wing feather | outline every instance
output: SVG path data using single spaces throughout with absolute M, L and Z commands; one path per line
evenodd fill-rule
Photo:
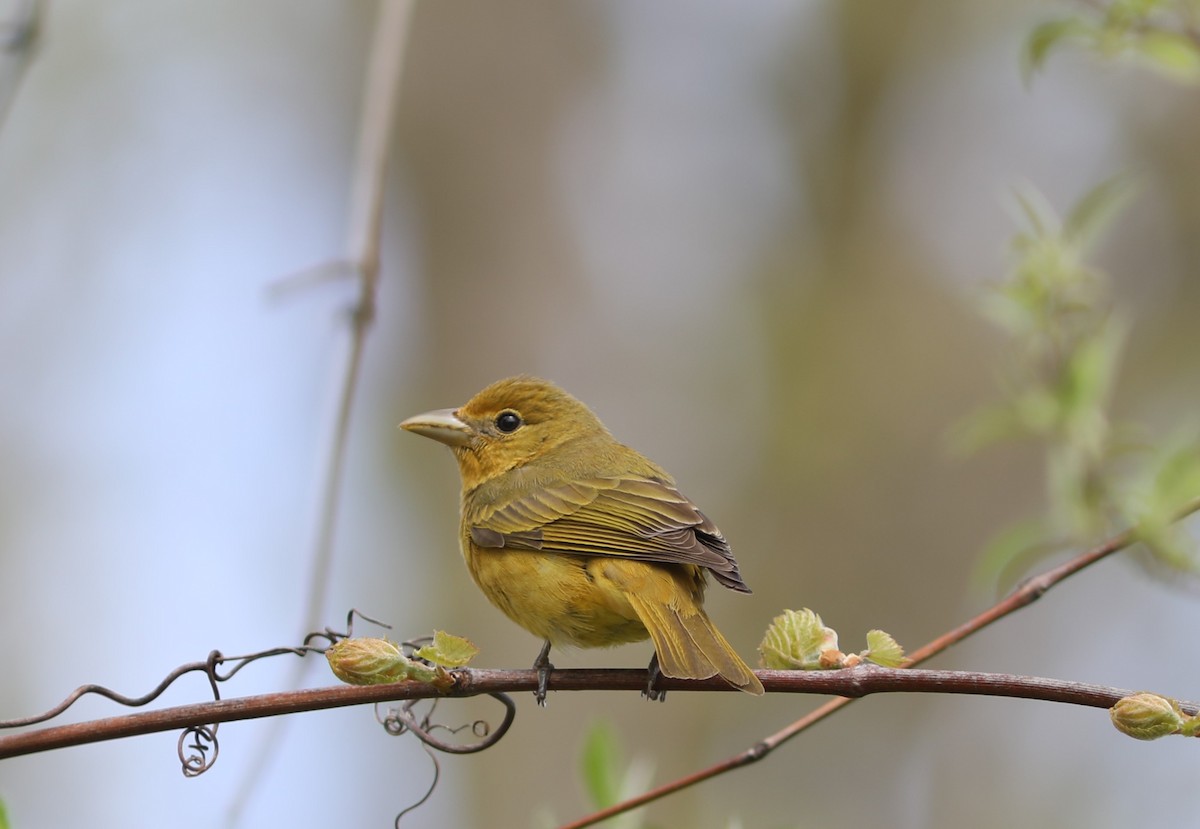
M 730 546 L 715 525 L 672 485 L 659 479 L 632 477 L 599 477 L 523 491 L 516 497 L 492 508 L 471 522 L 470 533 L 473 541 L 481 547 L 529 549 L 573 555 L 603 556 L 699 566 L 708 569 L 719 582 L 740 592 L 750 592 L 741 577 Z

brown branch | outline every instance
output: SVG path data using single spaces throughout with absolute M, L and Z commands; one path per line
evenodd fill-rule
M 942 635 L 911 653 L 906 665 L 911 666 L 923 663 L 993 623 L 1031 604 L 1060 582 L 1097 562 L 1129 547 L 1139 540 L 1135 530 L 1129 529 L 1055 567 L 1025 581 L 1006 598 L 962 625 Z M 582 829 L 730 771 L 761 760 L 776 748 L 854 701 L 853 695 L 841 694 L 838 698 L 830 701 L 743 751 L 704 769 L 665 784 L 640 795 L 595 812 L 569 824 L 565 824 L 559 829 Z M 1181 520 L 1200 510 L 1200 497 L 1190 502 L 1176 514 L 1174 520 Z
M 193 704 L 39 729 L 0 737 L 0 759 L 85 744 L 205 725 L 388 701 L 438 697 L 458 698 L 509 692 L 533 692 L 539 679 L 536 670 L 460 669 L 452 672 L 453 686 L 443 692 L 426 683 L 413 681 L 373 686 L 341 686 L 277 693 Z M 1012 697 L 1103 708 L 1108 708 L 1132 691 L 1053 679 L 977 672 L 888 669 L 867 664 L 837 671 L 756 671 L 769 693 L 837 694 L 844 698 L 856 698 L 878 693 L 938 693 Z M 550 689 L 557 691 L 639 691 L 646 687 L 647 673 L 644 669 L 572 669 L 551 671 Z M 700 681 L 659 678 L 663 690 L 714 692 L 735 690 L 716 677 Z M 1181 703 L 1189 716 L 1200 710 L 1196 703 Z M 750 750 L 761 752 L 768 740 Z

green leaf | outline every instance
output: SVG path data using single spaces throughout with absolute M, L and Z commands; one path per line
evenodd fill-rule
M 1058 403 L 1067 431 L 1066 437 L 1088 451 L 1098 453 L 1108 435 L 1106 408 L 1116 380 L 1119 361 L 1123 348 L 1127 327 L 1122 321 L 1111 321 L 1094 331 L 1079 338 L 1065 360 L 1058 391 Z
M 1065 241 L 1076 246 L 1081 250 L 1085 249 L 1093 242 L 1125 205 L 1134 191 L 1130 178 L 1123 174 L 1118 174 L 1096 185 L 1076 203 L 1064 221 L 1062 234 Z
M 8 819 L 7 812 L 3 800 L 0 800 L 0 829 L 10 829 L 10 823 Z
M 622 762 L 615 732 L 608 722 L 601 720 L 593 724 L 585 734 L 581 762 L 581 771 L 586 789 L 595 808 L 602 809 L 612 805 L 619 801 L 621 788 L 621 770 Z
M 467 639 L 442 631 L 435 631 L 432 643 L 417 650 L 414 655 L 444 667 L 461 667 L 467 665 L 479 652 L 479 648 Z
M 1173 514 L 1187 502 L 1200 496 L 1200 446 L 1193 439 L 1168 448 L 1159 464 L 1158 470 L 1155 476 L 1155 497 L 1164 513 Z
M 1126 501 L 1126 508 L 1132 516 L 1138 538 L 1156 559 L 1177 570 L 1195 570 L 1197 566 L 1194 544 L 1185 531 L 1174 522 L 1175 515 L 1185 504 L 1200 496 L 1200 444 L 1193 433 L 1175 437 L 1150 459 L 1138 474 L 1140 482 L 1134 485 Z
M 1084 37 L 1095 31 L 1094 26 L 1082 17 L 1073 16 L 1044 22 L 1033 29 L 1024 43 L 1021 58 L 1022 77 L 1027 86 L 1030 83 L 1033 75 L 1042 68 L 1051 50 L 1065 40 Z
M 870 630 L 867 634 L 868 649 L 864 654 L 865 658 L 883 667 L 896 668 L 901 667 L 904 663 L 904 650 L 891 635 L 881 630 Z
M 1175 80 L 1193 84 L 1200 81 L 1200 47 L 1189 37 L 1180 33 L 1161 30 L 1153 30 L 1144 33 L 1135 40 L 1135 51 L 1150 67 Z

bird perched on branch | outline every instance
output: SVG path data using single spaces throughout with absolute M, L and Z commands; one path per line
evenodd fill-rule
M 712 623 L 703 608 L 707 574 L 734 591 L 749 593 L 727 541 L 714 524 L 679 491 L 668 472 L 614 438 L 586 405 L 548 381 L 522 375 L 495 382 L 458 409 L 433 411 L 406 419 L 401 428 L 449 445 L 458 463 L 462 485 L 460 542 L 468 570 L 488 599 L 516 623 L 545 641 L 534 665 L 539 675 L 537 701 L 544 705 L 549 677 L 551 646 L 599 647 L 652 639 L 655 649 L 645 695 L 656 700 L 666 694 L 656 688 L 658 674 L 681 679 L 705 679 L 717 675 L 736 688 L 755 694 L 764 693 L 760 681 Z

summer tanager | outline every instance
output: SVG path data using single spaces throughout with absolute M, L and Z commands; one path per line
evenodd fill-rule
M 539 670 L 538 702 L 544 704 L 549 673 L 550 646 L 609 646 L 652 638 L 655 649 L 646 695 L 655 700 L 665 694 L 656 689 L 658 674 L 681 679 L 703 679 L 718 675 L 734 687 L 755 694 L 764 693 L 760 681 L 714 626 L 702 607 L 707 573 L 732 590 L 748 593 L 729 545 L 716 526 L 679 491 L 668 472 L 615 439 L 587 406 L 550 382 L 525 376 L 496 381 L 459 409 L 434 411 L 407 419 L 400 427 L 450 446 L 458 463 L 462 485 L 460 544 L 470 574 L 489 600 L 512 620 L 546 642 L 533 666 Z

